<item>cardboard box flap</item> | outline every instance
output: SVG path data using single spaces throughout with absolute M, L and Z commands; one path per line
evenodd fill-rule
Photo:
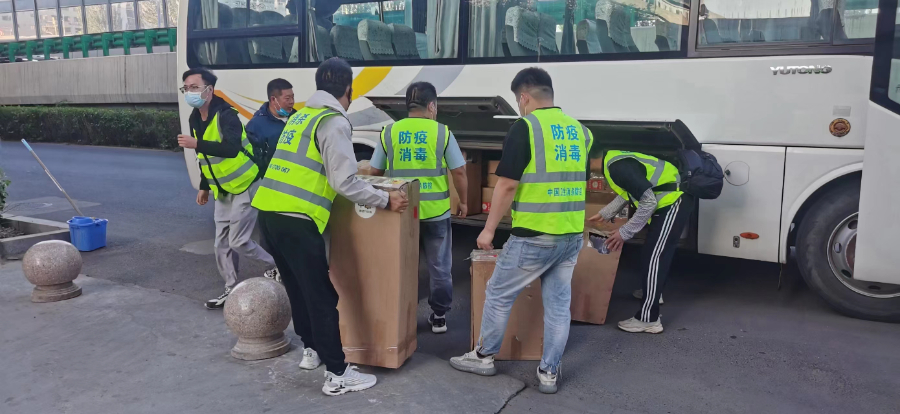
M 358 175 L 357 177 L 367 182 L 376 188 L 386 191 L 396 191 L 407 192 L 410 183 L 418 180 L 412 179 L 378 176 Z

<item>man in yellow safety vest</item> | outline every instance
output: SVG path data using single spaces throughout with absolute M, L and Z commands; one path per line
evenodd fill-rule
M 347 366 L 342 346 L 339 326 L 338 295 L 330 279 L 325 240 L 322 235 L 328 223 L 333 200 L 338 193 L 352 202 L 402 212 L 408 207 L 408 199 L 400 192 L 384 192 L 357 177 L 357 164 L 352 143 L 352 127 L 347 113 L 352 97 L 353 70 L 347 62 L 339 58 L 331 58 L 321 64 L 315 73 L 316 91 L 306 102 L 305 106 L 290 117 L 282 133 L 252 206 L 260 210 L 260 227 L 282 274 L 282 280 L 290 301 L 295 332 L 301 337 L 304 347 L 300 368 L 314 371 L 323 361 L 326 366 L 326 377 L 322 390 L 326 395 L 333 396 L 369 388 L 376 384 L 376 376 L 358 372 L 355 366 Z
M 437 114 L 437 95 L 435 87 L 427 82 L 416 82 L 409 86 L 406 93 L 406 105 L 410 116 L 386 127 L 381 134 L 380 144 L 373 154 L 370 164 L 375 175 L 383 175 L 386 169 L 388 176 L 420 180 L 420 245 L 424 251 L 430 278 L 429 304 L 433 311 L 428 320 L 434 333 L 445 333 L 447 329 L 445 313 L 450 310 L 452 299 L 452 279 L 451 275 L 452 247 L 448 169 L 453 178 L 455 187 L 459 197 L 459 217 L 465 217 L 467 212 L 467 192 L 466 163 L 456 140 L 448 127 L 435 121 Z
M 538 68 L 527 68 L 516 74 L 511 86 L 523 118 L 513 124 L 504 140 L 502 157 L 496 170 L 499 180 L 495 187 L 490 215 L 476 243 L 480 249 L 491 249 L 495 231 L 505 211 L 512 206 L 512 233 L 497 261 L 497 265 L 487 287 L 479 338 L 475 350 L 450 360 L 451 365 L 458 370 L 483 375 L 495 375 L 494 355 L 499 352 L 513 303 L 525 286 L 540 277 L 544 310 L 543 355 L 537 371 L 540 392 L 556 393 L 560 363 L 569 334 L 572 275 L 583 240 L 585 198 L 589 164 L 589 153 L 593 139 L 592 133 L 578 121 L 554 106 L 552 80 L 547 72 Z
M 217 76 L 205 69 L 190 69 L 183 74 L 183 85 L 181 89 L 186 103 L 194 108 L 189 120 L 191 135 L 178 135 L 179 146 L 196 150 L 201 172 L 200 189 L 197 196 L 197 204 L 206 205 L 211 190 L 215 201 L 214 221 L 216 226 L 215 255 L 218 271 L 225 281 L 225 293 L 206 302 L 207 309 L 222 309 L 229 294 L 237 283 L 237 270 L 240 255 L 262 261 L 268 265 L 267 277 L 276 277 L 278 271 L 272 256 L 251 239 L 257 216 L 257 211 L 249 206 L 258 186 L 259 170 L 254 158 L 253 149 L 235 109 L 221 98 L 214 95 Z
M 642 293 L 643 304 L 633 318 L 619 322 L 618 327 L 627 332 L 661 333 L 663 328 L 659 314 L 659 306 L 662 299 L 661 295 L 679 239 L 692 214 L 695 202 L 693 197 L 679 190 L 680 178 L 678 170 L 673 164 L 653 156 L 635 152 L 612 150 L 604 155 L 603 169 L 604 175 L 610 187 L 619 196 L 588 220 L 612 220 L 630 200 L 636 208 L 634 215 L 605 242 L 608 251 L 617 251 L 642 228 L 649 226 L 641 257 L 641 272 L 644 276 Z

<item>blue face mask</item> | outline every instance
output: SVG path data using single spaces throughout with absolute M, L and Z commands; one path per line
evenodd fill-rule
M 185 102 L 190 106 L 194 108 L 200 108 L 206 103 L 206 99 L 202 98 L 202 92 L 186 92 L 184 95 Z
M 278 108 L 276 111 L 277 114 L 282 117 L 286 117 L 290 116 L 290 112 L 289 112 L 280 106 L 276 100 L 275 103 L 278 107 Z

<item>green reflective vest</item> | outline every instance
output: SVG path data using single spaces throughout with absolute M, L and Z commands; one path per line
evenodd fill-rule
M 525 228 L 547 234 L 559 235 L 583 232 L 588 158 L 593 139 L 591 132 L 577 120 L 565 114 L 558 108 L 538 109 L 522 119 L 528 124 L 531 147 L 531 158 L 520 181 L 512 206 L 513 227 Z
M 320 122 L 328 116 L 338 115 L 340 113 L 327 108 L 313 109 L 305 106 L 290 117 L 279 139 L 275 152 L 258 190 L 252 201 L 252 206 L 263 211 L 294 213 L 304 214 L 312 219 L 316 224 L 322 234 L 329 220 L 332 203 L 336 195 L 335 190 L 329 185 L 321 155 L 314 142 L 315 133 Z
M 387 176 L 420 180 L 420 218 L 424 220 L 440 216 L 449 211 L 450 207 L 449 184 L 447 173 L 447 165 L 444 156 L 449 140 L 449 129 L 444 125 L 430 119 L 418 118 L 406 118 L 384 128 L 381 135 L 381 141 L 387 156 Z
M 247 190 L 257 177 L 259 172 L 258 166 L 247 154 L 253 154 L 253 148 L 242 125 L 241 145 L 246 152 L 240 151 L 235 158 L 225 158 L 197 153 L 197 157 L 200 162 L 201 170 L 204 178 L 208 183 L 215 199 L 218 199 L 219 187 L 230 194 L 240 194 Z M 219 121 L 219 113 L 216 113 L 206 129 L 202 137 L 197 137 L 197 132 L 192 129 L 192 134 L 195 139 L 222 143 Z
M 657 191 L 656 187 L 667 184 L 674 184 L 677 189 L 680 182 L 680 176 L 678 170 L 673 164 L 652 156 L 635 152 L 612 150 L 605 155 L 604 162 L 604 175 L 611 189 L 620 196 L 626 199 L 631 198 L 627 192 L 616 184 L 609 174 L 609 166 L 616 161 L 627 158 L 632 158 L 642 163 L 645 167 L 647 171 L 647 179 L 654 188 L 654 193 L 658 201 L 657 210 L 668 206 L 674 204 L 683 193 L 683 192 L 675 190 L 671 191 Z M 639 200 L 631 200 L 637 208 Z

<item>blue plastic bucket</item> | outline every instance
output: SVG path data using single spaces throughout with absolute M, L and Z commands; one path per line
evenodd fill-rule
M 75 216 L 67 222 L 69 225 L 71 243 L 80 251 L 92 251 L 106 246 L 106 232 L 108 220 L 104 219 L 97 219 L 86 217 Z

